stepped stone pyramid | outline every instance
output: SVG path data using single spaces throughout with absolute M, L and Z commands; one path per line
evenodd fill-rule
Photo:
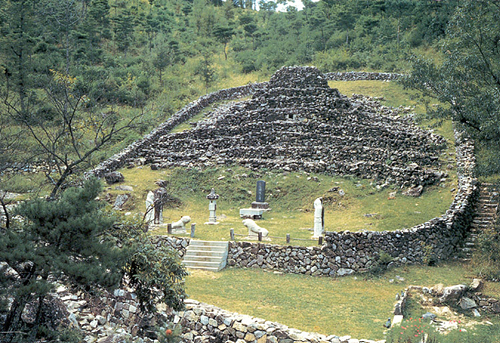
M 145 157 L 147 162 L 159 168 L 176 166 L 191 167 L 211 167 L 217 165 L 239 164 L 253 169 L 268 168 L 288 171 L 300 170 L 340 175 L 353 175 L 406 186 L 434 184 L 447 174 L 440 171 L 439 157 L 445 145 L 444 138 L 419 128 L 409 116 L 400 116 L 397 111 L 361 97 L 348 98 L 329 86 L 324 74 L 314 67 L 283 67 L 271 77 L 266 88 L 257 90 L 251 99 L 223 106 L 209 113 L 206 119 L 199 122 L 190 130 L 164 135 L 155 143 L 140 151 L 140 157 Z
M 187 268 L 208 270 L 213 271 L 218 271 L 222 269 L 226 266 L 228 251 L 228 242 L 209 241 L 191 240 L 189 246 L 188 246 L 182 262 Z

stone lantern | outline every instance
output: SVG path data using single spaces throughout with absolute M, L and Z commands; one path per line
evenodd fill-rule
M 219 195 L 215 193 L 215 191 L 212 187 L 211 193 L 205 197 L 209 200 L 209 221 L 204 224 L 206 224 L 213 225 L 218 224 L 216 216 L 216 201 L 219 197 Z

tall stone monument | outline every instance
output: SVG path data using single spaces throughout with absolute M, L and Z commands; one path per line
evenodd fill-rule
M 240 209 L 240 218 L 257 219 L 262 219 L 263 213 L 269 210 L 269 204 L 265 200 L 265 185 L 266 185 L 265 181 L 259 180 L 261 181 L 257 181 L 256 192 L 256 201 L 252 202 L 251 208 Z
M 314 231 L 312 239 L 317 239 L 323 235 L 324 233 L 324 208 L 322 204 L 322 197 L 318 198 L 314 201 Z
M 154 197 L 154 224 L 162 224 L 163 222 L 163 207 L 167 197 L 167 193 L 166 189 L 162 188 L 160 188 L 153 191 Z
M 269 204 L 265 201 L 265 190 L 266 182 L 261 180 L 257 181 L 256 192 L 256 201 L 252 203 L 252 208 L 257 209 L 267 209 L 269 208 Z
M 154 193 L 151 191 L 149 191 L 146 198 L 146 212 L 145 217 L 144 219 L 146 224 L 152 224 L 154 220 Z
M 218 224 L 216 216 L 216 201 L 219 197 L 219 195 L 215 193 L 215 191 L 212 187 L 211 193 L 205 197 L 209 200 L 209 221 L 204 224 L 213 225 Z

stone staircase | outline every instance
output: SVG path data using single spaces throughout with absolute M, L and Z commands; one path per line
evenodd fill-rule
M 187 268 L 208 270 L 211 271 L 219 271 L 226 266 L 228 251 L 228 242 L 209 241 L 191 240 L 189 246 L 188 246 L 182 262 Z
M 480 187 L 480 193 L 476 205 L 475 212 L 475 216 L 470 226 L 469 234 L 462 250 L 464 259 L 469 260 L 472 256 L 475 244 L 475 241 L 479 234 L 485 229 L 493 225 L 498 215 L 499 204 L 500 200 L 500 188 L 499 186 L 487 183 L 482 183 Z

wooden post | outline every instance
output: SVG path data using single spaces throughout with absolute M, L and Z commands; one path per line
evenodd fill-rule
M 258 232 L 258 241 L 262 241 L 262 232 Z
M 234 230 L 232 227 L 230 230 L 230 238 L 233 242 L 235 240 L 234 231 Z
M 194 223 L 192 224 L 191 225 L 191 238 L 194 238 L 195 234 L 195 226 L 196 224 Z
M 322 245 L 323 243 L 323 236 L 320 236 L 318 240 L 318 245 Z
M 290 234 L 286 234 L 286 243 L 290 243 Z
M 167 227 L 168 234 L 172 234 L 172 225 L 173 224 L 169 223 L 168 222 Z

